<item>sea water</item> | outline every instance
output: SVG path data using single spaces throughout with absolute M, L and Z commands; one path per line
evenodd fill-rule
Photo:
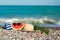
M 52 18 L 55 19 L 55 20 L 58 19 L 58 21 L 60 20 L 60 6 L 41 6 L 41 5 L 35 5 L 33 6 L 33 5 L 0 5 L 0 17 L 2 20 L 0 20 L 0 21 L 3 21 L 4 22 L 4 20 L 7 20 L 3 18 L 6 18 L 10 20 L 9 22 L 11 21 L 10 19 L 12 18 L 18 18 L 21 19 L 21 18 L 29 19 L 30 17 L 33 17 L 34 18 L 34 22 L 37 19 L 41 18 L 41 17 L 49 17 L 49 18 Z M 60 25 L 60 22 L 59 23 L 57 22 L 57 24 L 59 24 Z M 8 22 L 8 21 L 5 21 Z M 9 19 L 10 18 L 10 19 Z M 23 20 L 23 19 L 22 19 Z M 38 20 L 39 21 L 39 20 Z M 56 25 L 56 24 L 55 25 Z
M 27 6 L 21 5 L 0 5 L 0 17 L 9 17 L 7 18 L 16 17 L 39 17 L 46 16 L 56 18 L 60 18 L 60 6 L 38 6 L 40 5 L 36 6 L 38 5 L 34 6 L 30 5 L 31 6 L 25 5 Z

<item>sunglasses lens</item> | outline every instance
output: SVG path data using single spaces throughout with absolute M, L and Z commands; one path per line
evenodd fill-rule
M 17 23 L 18 26 L 22 24 L 21 23 Z
M 16 23 L 13 23 L 14 26 L 16 26 Z
M 20 23 L 13 23 L 14 26 L 18 25 L 19 26 L 22 24 Z

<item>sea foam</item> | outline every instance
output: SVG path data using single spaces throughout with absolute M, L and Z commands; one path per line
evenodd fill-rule
M 49 26 L 52 27 L 57 27 L 58 26 L 59 28 L 60 24 L 60 20 L 57 21 L 57 19 L 53 19 L 48 17 L 37 18 L 31 17 L 28 18 L 27 17 L 23 18 L 0 18 L 0 24 L 4 24 L 7 23 L 11 24 L 13 22 L 23 22 L 28 24 L 29 23 L 35 24 L 39 26 L 42 26 L 40 25 L 48 27 L 47 26 L 47 24 L 49 28 Z

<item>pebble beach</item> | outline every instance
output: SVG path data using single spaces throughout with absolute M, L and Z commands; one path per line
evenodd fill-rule
M 18 31 L 12 30 L 0 29 L 0 40 L 60 40 L 60 30 L 50 29 L 49 30 L 49 34 L 48 35 L 43 32 L 42 34 L 40 30 L 37 30 L 32 32 L 28 32 Z

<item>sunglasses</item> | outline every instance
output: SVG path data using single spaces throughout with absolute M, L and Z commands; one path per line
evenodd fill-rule
M 19 26 L 22 24 L 20 23 L 13 23 L 14 26 L 18 25 Z

